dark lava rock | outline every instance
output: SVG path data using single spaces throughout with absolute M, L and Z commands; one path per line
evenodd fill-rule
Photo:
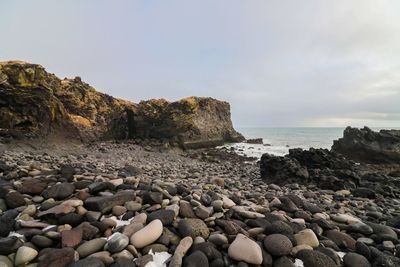
M 10 232 L 14 230 L 15 220 L 15 219 L 18 215 L 18 211 L 14 210 L 7 210 L 9 211 L 5 211 L 0 217 L 0 237 L 4 237 L 9 235 Z
M 54 249 L 56 248 L 47 248 L 40 251 L 39 258 L 38 256 L 39 262 L 38 267 L 67 267 L 71 265 L 74 261 L 75 259 L 75 253 L 74 249 L 70 248 Z M 93 265 L 85 265 L 85 267 L 91 266 Z
M 148 223 L 156 219 L 160 219 L 164 226 L 172 224 L 173 221 L 175 217 L 175 212 L 171 210 L 160 210 L 153 212 L 148 215 L 147 220 Z
M 143 202 L 146 204 L 151 204 L 149 205 L 158 204 L 162 204 L 163 198 L 163 194 L 159 192 L 144 191 L 146 192 L 143 193 Z
M 75 187 L 73 184 L 67 183 L 60 183 L 62 184 L 57 184 L 52 186 L 44 191 L 42 194 L 43 197 L 48 198 L 52 198 L 60 200 L 62 200 L 68 197 L 74 193 Z
M 13 209 L 18 207 L 23 206 L 26 204 L 25 200 L 22 194 L 18 192 L 10 192 L 5 196 L 5 200 L 8 208 Z
M 226 220 L 220 219 L 218 219 L 215 221 L 217 225 L 223 228 L 228 235 L 238 235 L 236 234 L 241 233 L 244 231 L 242 227 L 237 223 L 233 221 Z
M 301 251 L 297 253 L 296 257 L 302 260 L 304 264 L 305 267 L 322 267 L 320 266 L 329 267 L 338 267 L 334 261 L 328 256 L 320 252 L 311 250 L 301 250 Z
M 0 238 L 0 255 L 8 255 L 17 251 L 17 249 L 23 245 L 23 242 L 18 238 L 14 236 L 9 236 L 11 237 Z
M 197 250 L 184 258 L 183 261 L 183 267 L 208 267 L 209 265 L 208 259 L 206 255 L 201 251 Z
M 289 238 L 284 235 L 280 234 L 274 234 L 267 236 L 264 240 L 264 246 L 269 253 L 274 256 L 284 256 L 290 254 L 291 251 L 293 247 L 292 243 L 289 239 Z
M 360 197 L 365 198 L 374 199 L 376 198 L 376 194 L 374 190 L 367 188 L 361 187 L 355 188 L 357 189 L 352 190 L 352 194 L 356 197 Z
M 85 200 L 84 205 L 85 203 L 85 206 L 88 210 L 97 211 L 104 213 L 111 211 L 112 207 L 113 207 L 117 205 L 124 205 L 125 203 L 126 202 L 134 200 L 136 196 L 134 192 L 122 192 L 111 196 L 97 197 L 91 197 Z
M 328 256 L 339 266 L 343 265 L 342 264 L 341 258 L 339 256 L 333 248 L 327 247 L 320 247 L 322 246 L 318 247 L 315 250 L 320 252 Z
M 280 200 L 282 204 L 279 205 L 279 208 L 287 212 L 294 212 L 298 210 L 298 208 L 294 202 L 288 197 L 287 197 L 283 196 L 285 197 L 280 197 L 279 200 Z
M 200 236 L 204 238 L 205 239 L 207 239 L 210 233 L 210 232 L 207 226 L 204 222 L 203 220 L 194 218 L 190 218 L 186 219 L 183 219 L 179 221 L 178 226 L 178 230 L 181 235 L 181 236 L 185 237 L 186 236 L 190 236 L 194 239 L 195 237 Z
M 368 163 L 400 163 L 400 130 L 381 130 L 378 132 L 373 131 L 367 127 L 361 129 L 348 127 L 344 130 L 343 137 L 333 143 L 332 150 L 345 155 L 347 158 Z
M 293 235 L 294 232 L 290 225 L 282 221 L 275 221 L 271 223 L 273 224 L 268 225 L 265 229 L 265 233 L 268 234 L 281 234 L 287 236 Z
M 370 267 L 371 265 L 368 260 L 368 259 L 361 255 L 356 253 L 355 253 L 350 252 L 346 254 L 343 259 L 344 265 L 346 267 Z
M 275 156 L 268 154 L 263 154 L 260 161 L 260 166 L 261 176 L 263 180 L 269 183 L 273 183 L 279 185 L 283 185 L 300 181 L 301 179 L 304 183 L 308 183 L 309 174 L 306 168 L 302 166 L 296 159 L 292 159 L 287 157 L 283 157 Z
M 116 261 L 109 266 L 112 267 L 136 267 L 136 265 L 132 260 L 126 259 L 116 259 Z

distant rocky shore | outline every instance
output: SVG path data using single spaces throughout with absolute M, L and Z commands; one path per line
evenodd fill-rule
M 291 149 L 288 155 L 281 157 L 266 154 L 259 160 L 238 155 L 234 150 L 214 147 L 225 142 L 244 139 L 232 127 L 228 103 L 208 98 L 189 98 L 172 103 L 164 100 L 150 100 L 135 104 L 99 93 L 79 79 L 60 80 L 39 66 L 21 62 L 9 62 L 0 64 L 0 200 L 0 266 L 78 267 L 183 266 L 207 267 L 250 266 L 361 267 L 400 266 L 400 192 L 399 131 L 374 132 L 367 128 L 360 129 L 348 128 L 331 149 Z M 260 143 L 260 139 L 253 139 L 248 143 Z
M 228 142 L 232 142 L 244 140 L 243 136 L 234 130 L 231 120 L 229 103 L 206 97 L 190 97 L 174 102 L 170 102 L 164 99 L 154 99 L 146 101 L 142 101 L 138 104 L 116 98 L 99 92 L 79 78 L 61 80 L 53 74 L 47 72 L 42 66 L 19 61 L 0 62 L 0 135 L 4 138 L 8 136 L 21 138 L 34 137 L 46 138 L 53 137 L 76 139 L 83 141 L 114 140 L 120 140 L 136 138 L 154 138 L 169 144 L 187 148 L 211 147 Z

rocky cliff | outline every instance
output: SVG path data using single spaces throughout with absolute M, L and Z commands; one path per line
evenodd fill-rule
M 154 138 L 159 139 L 188 148 L 220 145 L 224 142 L 243 140 L 242 136 L 233 129 L 231 120 L 229 103 L 205 97 L 190 97 L 174 102 L 169 102 L 163 99 L 143 101 L 138 104 L 115 98 L 97 91 L 79 78 L 61 80 L 53 74 L 48 73 L 42 66 L 19 61 L 0 62 L 0 131 L 25 137 L 42 137 L 60 133 L 69 137 L 77 137 L 84 141 L 111 139 L 140 138 Z
M 371 163 L 394 163 L 400 164 L 400 130 L 382 130 L 378 132 L 373 131 L 367 127 L 360 129 L 349 127 L 344 130 L 343 138 L 335 140 L 331 150 L 347 156 L 347 158 L 362 162 Z
M 236 132 L 232 126 L 229 103 L 223 101 L 219 101 L 208 97 L 190 97 L 174 102 L 169 102 L 164 99 L 143 101 L 138 104 L 137 112 L 134 115 L 134 125 L 131 127 L 134 131 L 132 135 L 144 138 L 169 139 L 174 141 L 182 145 L 187 148 L 191 148 L 220 145 L 227 142 L 243 141 L 243 136 Z

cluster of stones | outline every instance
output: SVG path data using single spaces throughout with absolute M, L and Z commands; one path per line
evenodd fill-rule
M 163 153 L 163 158 L 156 152 L 135 151 L 136 147 L 129 147 L 129 153 L 137 152 L 140 158 L 158 158 L 159 164 L 154 163 L 153 167 L 114 166 L 108 157 L 103 158 L 99 155 L 86 157 L 76 157 L 74 162 L 64 163 L 72 158 L 20 153 L 6 153 L 0 157 L 0 266 L 156 266 L 154 262 L 159 253 L 169 253 L 164 266 L 270 266 L 294 266 L 301 261 L 304 266 L 358 266 L 400 266 L 398 237 L 400 224 L 399 201 L 394 199 L 354 197 L 348 190 L 334 191 L 307 188 L 294 184 L 287 186 L 267 185 L 255 177 L 244 176 L 238 177 L 239 171 L 227 162 L 214 163 L 202 162 L 186 157 Z M 181 167 L 186 177 L 172 177 L 171 167 L 176 171 Z M 185 164 L 190 164 L 210 172 L 199 173 Z M 224 172 L 223 176 L 212 176 L 210 170 Z M 249 170 L 255 166 L 248 165 Z

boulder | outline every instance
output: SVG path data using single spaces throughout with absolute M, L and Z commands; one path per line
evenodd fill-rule
M 371 163 L 400 163 L 400 130 L 381 130 L 376 132 L 367 127 L 361 129 L 349 127 L 347 127 L 344 131 L 342 138 L 335 140 L 332 147 L 332 151 L 340 153 L 346 156 L 347 158 L 362 162 Z

